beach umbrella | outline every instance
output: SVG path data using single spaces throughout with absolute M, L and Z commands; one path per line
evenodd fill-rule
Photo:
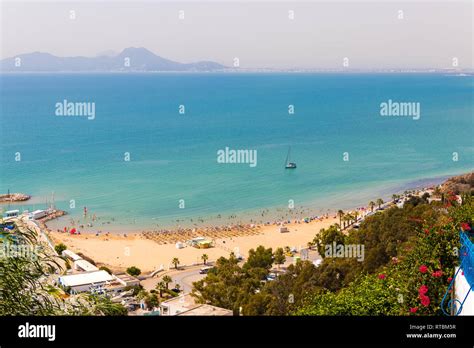
M 74 228 L 72 228 L 70 232 L 71 234 L 75 234 L 76 233 L 76 229 Z

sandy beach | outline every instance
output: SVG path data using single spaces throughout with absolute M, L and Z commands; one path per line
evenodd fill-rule
M 286 224 L 290 232 L 280 233 L 277 225 L 268 225 L 258 226 L 259 233 L 254 235 L 218 238 L 214 238 L 215 246 L 208 249 L 199 249 L 189 246 L 178 250 L 174 244 L 159 244 L 154 241 L 144 238 L 140 233 L 124 235 L 120 234 L 99 235 L 91 234 L 72 235 L 62 232 L 50 231 L 49 235 L 55 243 L 64 243 L 67 247 L 75 252 L 79 252 L 91 258 L 99 265 L 105 265 L 114 270 L 123 270 L 131 266 L 139 267 L 144 272 L 150 272 L 162 267 L 166 268 L 170 267 L 171 260 L 176 256 L 180 261 L 181 265 L 189 265 L 202 262 L 200 257 L 207 253 L 210 262 L 222 256 L 228 257 L 231 251 L 238 251 L 243 257 L 247 256 L 249 250 L 260 245 L 273 248 L 289 246 L 298 248 L 305 247 L 321 229 L 329 226 L 334 223 L 339 222 L 337 218 L 329 217 L 321 220 L 314 220 L 308 223 L 296 223 Z

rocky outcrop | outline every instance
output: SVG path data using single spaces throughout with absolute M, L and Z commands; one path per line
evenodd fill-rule
M 26 201 L 30 199 L 32 197 L 31 196 L 21 193 L 12 193 L 8 194 L 0 194 L 0 203 L 5 202 L 15 202 Z
M 453 177 L 444 182 L 441 186 L 441 192 L 445 193 L 450 192 L 454 192 L 455 194 L 466 193 L 471 192 L 469 193 L 474 193 L 474 172 L 469 173 Z

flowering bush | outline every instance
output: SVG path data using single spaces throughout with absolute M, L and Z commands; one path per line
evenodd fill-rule
M 302 315 L 442 315 L 440 304 L 451 282 L 455 267 L 458 263 L 459 237 L 459 230 L 470 231 L 474 214 L 474 205 L 470 199 L 462 205 L 454 204 L 447 210 L 433 208 L 433 211 L 420 219 L 423 223 L 416 236 L 399 248 L 396 262 L 389 262 L 376 273 L 372 274 L 363 274 L 356 280 L 338 292 L 326 292 L 313 294 L 295 314 Z

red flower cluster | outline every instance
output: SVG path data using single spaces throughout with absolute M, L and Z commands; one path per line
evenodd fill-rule
M 383 280 L 384 278 L 385 280 L 386 276 L 385 274 L 380 274 L 379 273 L 378 278 Z
M 422 305 L 425 307 L 429 306 L 430 302 L 430 298 L 428 296 L 422 295 L 421 297 L 420 295 L 420 300 Z
M 422 273 L 426 273 L 428 271 L 428 267 L 425 265 L 423 265 L 419 267 L 419 271 Z
M 428 291 L 428 287 L 426 285 L 422 285 L 419 289 L 419 294 L 420 296 L 424 296 Z
M 428 292 L 428 288 L 426 285 L 422 285 L 419 289 L 419 297 L 422 305 L 426 307 L 429 306 L 430 302 L 430 298 L 425 294 Z
M 410 309 L 411 314 L 412 313 L 416 313 L 418 309 L 418 307 L 413 307 L 411 308 Z
M 461 223 L 461 229 L 464 231 L 470 231 L 471 229 L 470 225 L 469 224 L 464 222 L 465 223 Z
M 441 277 L 443 272 L 441 271 L 443 270 L 436 270 L 438 271 L 434 271 L 432 274 L 433 277 Z

